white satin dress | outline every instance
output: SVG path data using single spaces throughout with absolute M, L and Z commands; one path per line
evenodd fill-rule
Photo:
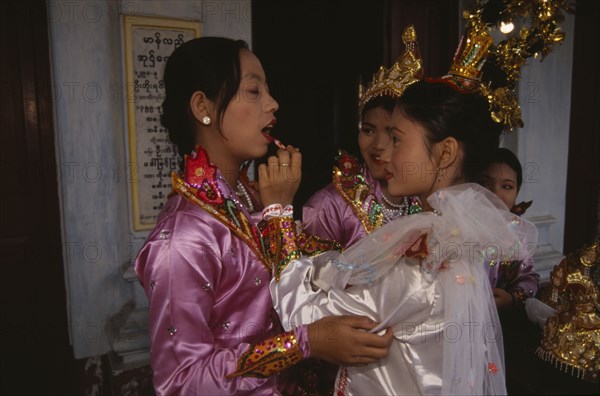
M 533 224 L 512 214 L 495 195 L 475 184 L 464 184 L 437 191 L 427 199 L 436 211 L 397 219 L 367 236 L 340 255 L 329 253 L 293 261 L 284 269 L 279 282 L 272 280 L 270 286 L 274 305 L 286 330 L 301 324 L 308 324 L 330 315 L 365 315 L 380 323 L 375 332 L 391 327 L 395 336 L 387 356 L 377 363 L 361 367 L 341 367 L 336 380 L 336 394 L 357 395 L 440 394 L 506 394 L 501 330 L 484 263 L 486 259 L 497 257 L 525 259 L 533 253 L 532 244 L 537 243 L 537 231 Z M 334 329 L 323 337 L 336 337 Z

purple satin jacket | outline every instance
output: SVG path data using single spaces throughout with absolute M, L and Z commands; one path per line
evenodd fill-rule
M 322 189 L 316 192 L 307 202 L 303 207 L 302 222 L 305 229 L 310 234 L 323 238 L 336 241 L 341 244 L 343 248 L 347 248 L 368 234 L 367 233 L 356 214 L 336 189 L 332 182 Z M 369 172 L 365 170 L 365 181 L 372 186 L 372 191 L 380 202 L 381 200 L 381 190 L 379 182 L 373 179 Z
M 526 298 L 533 297 L 537 292 L 539 284 L 539 275 L 535 270 L 533 264 L 533 260 L 519 261 L 503 262 L 499 264 L 486 262 L 490 283 L 492 288 L 501 288 L 509 292 L 514 292 L 521 289 Z
M 235 235 L 227 226 L 208 212 L 176 194 L 169 199 L 162 211 L 155 229 L 150 233 L 135 262 L 135 270 L 148 296 L 150 309 L 151 362 L 154 373 L 154 385 L 158 395 L 207 395 L 234 394 L 273 395 L 294 385 L 286 372 L 266 378 L 237 377 L 228 380 L 225 376 L 235 372 L 239 357 L 253 344 L 284 331 L 273 308 L 269 290 L 270 272 L 246 243 Z M 308 349 L 306 327 L 297 327 L 295 336 L 305 357 Z M 224 183 L 220 182 L 222 191 L 232 190 Z

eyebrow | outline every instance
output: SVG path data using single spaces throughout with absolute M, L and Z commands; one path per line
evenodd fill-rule
M 393 126 L 388 127 L 388 129 L 390 132 L 397 132 L 402 134 L 406 134 L 405 132 L 398 128 Z
M 479 176 L 486 178 L 487 179 L 493 180 L 495 179 L 494 176 L 492 176 L 486 173 L 484 173 Z M 506 178 L 500 180 L 503 182 L 510 182 L 516 184 L 516 181 L 512 179 Z
M 263 80 L 264 79 L 260 76 L 254 73 L 251 73 L 247 74 L 242 78 L 247 79 L 255 79 L 262 82 Z

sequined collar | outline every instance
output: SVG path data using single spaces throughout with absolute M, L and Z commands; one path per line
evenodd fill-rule
M 236 198 L 230 187 L 229 196 L 225 196 L 219 184 L 220 173 L 217 167 L 209 161 L 206 151 L 197 145 L 196 150 L 190 155 L 185 155 L 185 169 L 182 176 L 172 173 L 172 183 L 174 191 L 181 195 L 196 205 L 208 212 L 224 224 L 237 236 L 247 244 L 269 271 L 272 267 L 265 253 L 265 247 L 259 230 Z M 223 178 L 223 185 L 227 185 Z
M 360 165 L 357 159 L 343 150 L 339 150 L 336 158 L 336 163 L 333 168 L 333 184 L 338 192 L 342 197 L 350 206 L 359 219 L 366 232 L 370 233 L 381 226 L 384 220 L 382 210 L 382 206 L 379 202 L 372 187 L 365 178 L 366 170 L 363 165 Z

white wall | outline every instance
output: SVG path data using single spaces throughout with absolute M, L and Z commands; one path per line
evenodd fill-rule
M 540 232 L 540 244 L 536 266 L 543 278 L 547 280 L 548 272 L 555 265 L 559 263 L 562 256 L 564 232 L 570 116 L 573 47 L 574 29 L 574 15 L 567 15 L 561 26 L 566 35 L 564 42 L 545 59 L 541 62 L 531 59 L 523 70 L 519 86 L 522 115 L 525 126 L 517 134 L 517 153 L 523 165 L 523 184 L 518 200 L 533 200 L 533 204 L 526 214 L 527 218 L 535 222 Z
M 510 149 L 517 155 L 523 166 L 523 185 L 517 201 L 533 200 L 533 204 L 524 216 L 534 222 L 539 230 L 538 249 L 534 257 L 536 270 L 540 273 L 542 282 L 547 282 L 553 266 L 559 264 L 562 257 L 565 220 L 565 210 L 570 116 L 573 43 L 575 19 L 573 15 L 565 14 L 565 21 L 560 25 L 566 36 L 563 42 L 541 62 L 530 58 L 527 65 L 523 67 L 519 84 L 519 101 L 525 126 L 505 136 L 501 145 Z M 476 5 L 475 0 L 459 0 L 460 35 L 464 27 L 462 9 L 473 9 Z
M 71 338 L 76 358 L 103 354 L 110 349 L 110 336 L 107 332 L 107 320 L 135 297 L 130 284 L 123 279 L 122 274 L 141 245 L 144 235 L 131 233 L 128 200 L 126 135 L 123 96 L 124 89 L 121 32 L 121 14 L 149 15 L 181 18 L 202 21 L 202 36 L 215 35 L 243 39 L 251 44 L 251 13 L 250 0 L 195 1 L 191 0 L 171 1 L 153 1 L 99 0 L 82 2 L 57 0 L 48 1 L 51 61 L 53 74 L 56 146 L 58 164 L 65 270 Z

